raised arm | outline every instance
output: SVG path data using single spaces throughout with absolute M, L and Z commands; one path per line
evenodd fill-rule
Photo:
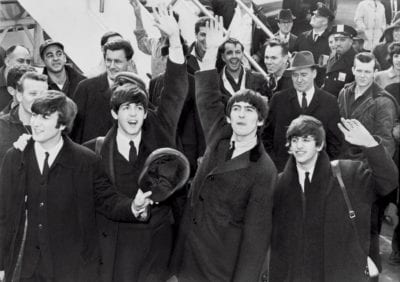
M 212 136 L 211 131 L 212 127 L 219 128 L 226 122 L 224 113 L 225 107 L 221 99 L 221 96 L 219 84 L 219 76 L 215 67 L 215 64 L 219 47 L 226 39 L 223 33 L 223 21 L 222 17 L 217 17 L 217 20 L 210 20 L 206 26 L 206 33 L 207 49 L 203 59 L 203 64 L 201 64 L 199 72 L 195 73 L 195 89 L 197 106 L 207 145 L 209 138 Z
M 371 174 L 372 179 L 370 184 L 375 190 L 376 194 L 383 196 L 393 190 L 398 184 L 398 171 L 390 155 L 384 148 L 382 144 L 378 143 L 375 139 L 359 121 L 354 119 L 345 119 L 341 118 L 341 123 L 338 124 L 339 128 L 345 136 L 345 140 L 351 144 L 362 147 L 365 155 L 368 161 L 368 165 L 369 169 L 364 169 L 363 173 L 353 173 L 361 178 L 370 179 L 364 176 L 367 174 Z
M 168 11 L 166 7 L 161 5 L 154 12 L 157 27 L 168 36 L 170 45 L 169 46 L 169 59 L 167 63 L 164 80 L 164 86 L 161 94 L 160 103 L 156 112 L 158 118 L 165 129 L 173 135 L 173 139 L 174 141 L 178 122 L 188 91 L 188 77 L 187 77 L 185 60 L 182 47 L 182 44 L 180 40 L 179 27 L 176 21 L 172 15 L 172 11 Z

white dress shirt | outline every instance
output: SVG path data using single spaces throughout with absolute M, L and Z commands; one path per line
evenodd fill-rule
M 300 185 L 302 189 L 303 194 L 305 190 L 304 191 L 305 174 L 307 172 L 309 172 L 309 177 L 310 183 L 312 182 L 312 178 L 315 167 L 315 166 L 311 168 L 311 169 L 307 171 L 300 167 L 301 166 L 296 165 L 298 174 L 298 178 Z
M 138 135 L 134 138 L 131 139 L 126 137 L 123 133 L 121 133 L 119 128 L 118 127 L 116 138 L 117 148 L 119 153 L 128 161 L 129 161 L 130 141 L 133 141 L 137 152 L 137 155 L 139 155 L 139 148 L 142 136 L 142 132 L 140 131 Z
M 63 138 L 61 137 L 59 142 L 52 148 L 48 150 L 46 150 L 37 142 L 34 143 L 34 149 L 39 168 L 41 173 L 43 173 L 44 165 L 44 161 L 46 157 L 46 152 L 49 152 L 48 165 L 50 168 L 54 161 L 61 150 L 64 143 Z
M 306 93 L 307 106 L 307 108 L 310 104 L 315 92 L 315 87 L 313 86 L 308 90 L 304 92 Z M 300 107 L 302 104 L 303 92 L 295 91 L 297 92 L 297 96 Z
M 229 147 L 232 147 L 232 142 L 234 142 L 234 150 L 232 155 L 232 159 L 250 150 L 256 146 L 257 144 L 257 135 L 254 135 L 254 137 L 246 141 L 239 141 L 232 135 L 230 142 L 231 146 Z

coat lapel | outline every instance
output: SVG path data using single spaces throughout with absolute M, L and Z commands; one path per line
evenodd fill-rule
M 305 113 L 306 114 L 311 114 L 318 108 L 319 104 L 319 94 L 320 90 L 317 88 L 315 88 L 315 92 L 311 101 L 308 107 L 306 108 Z

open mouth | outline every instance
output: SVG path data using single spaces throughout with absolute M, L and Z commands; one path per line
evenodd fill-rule
M 136 121 L 128 121 L 128 124 L 132 126 L 136 126 L 138 122 Z

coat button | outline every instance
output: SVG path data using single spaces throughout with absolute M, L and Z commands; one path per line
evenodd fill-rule
M 199 199 L 202 203 L 204 200 L 203 196 L 200 195 L 199 198 Z
M 42 224 L 38 224 L 38 228 L 41 229 L 43 228 L 43 225 Z
M 102 232 L 102 236 L 104 237 L 108 237 L 107 236 L 106 232 Z
M 44 202 L 41 202 L 39 205 L 39 207 L 44 207 Z
M 214 176 L 212 175 L 208 178 L 212 181 L 214 180 Z
M 194 224 L 196 225 L 197 224 L 197 220 L 194 218 L 192 218 Z

